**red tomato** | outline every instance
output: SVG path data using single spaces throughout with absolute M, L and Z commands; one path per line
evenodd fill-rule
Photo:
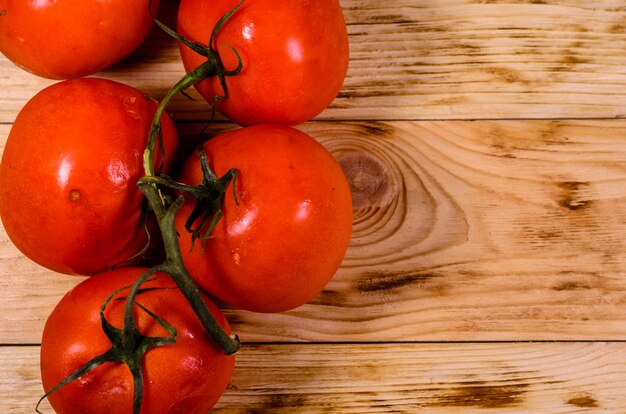
M 150 414 L 173 413 L 206 414 L 217 401 L 229 383 L 234 368 L 235 356 L 227 356 L 210 338 L 180 292 L 175 289 L 149 291 L 138 295 L 136 301 L 174 327 L 178 333 L 175 343 L 151 348 L 145 353 L 143 363 L 143 399 L 141 413 Z M 40 362 L 43 387 L 47 391 L 88 361 L 108 350 L 112 345 L 100 326 L 100 308 L 110 294 L 119 289 L 133 284 L 144 269 L 126 268 L 91 277 L 75 287 L 59 302 L 47 320 L 42 336 Z M 125 364 L 108 362 L 53 392 L 48 398 L 56 413 L 124 414 L 132 412 L 134 386 L 129 369 Z M 170 336 L 168 332 L 142 310 L 136 308 L 136 317 L 139 333 L 145 336 Z M 125 301 L 112 299 L 103 314 L 114 327 L 122 329 Z M 209 310 L 226 332 L 231 333 L 228 323 L 217 307 L 205 298 Z M 159 274 L 157 279 L 145 283 L 142 287 L 171 287 L 175 286 L 169 277 Z M 114 298 L 126 297 L 129 291 L 123 291 Z
M 236 55 L 226 46 L 234 47 L 241 56 L 243 67 L 239 74 L 226 79 L 228 98 L 218 102 L 216 109 L 228 118 L 242 125 L 269 123 L 296 125 L 312 118 L 324 110 L 340 91 L 347 71 L 349 56 L 348 36 L 343 14 L 338 0 L 245 0 L 242 6 L 223 27 L 215 39 L 226 69 L 233 69 L 237 67 Z M 207 44 L 213 27 L 222 16 L 238 4 L 240 0 L 181 0 L 178 17 L 178 30 L 181 35 L 202 44 Z M 216 95 L 224 95 L 218 80 L 215 76 L 196 85 L 197 90 L 210 103 Z M 181 45 L 181 54 L 186 70 L 190 71 L 207 59 Z
M 345 175 L 333 156 L 318 142 L 303 132 L 284 126 L 258 125 L 224 133 L 206 142 L 203 146 L 212 169 L 220 177 L 231 167 L 240 171 L 236 181 L 237 204 L 229 188 L 225 195 L 222 217 L 203 247 L 200 240 L 191 250 L 191 235 L 183 228 L 194 204 L 192 199 L 187 199 L 176 219 L 183 259 L 187 268 L 200 286 L 219 299 L 232 305 L 252 311 L 267 312 L 283 311 L 300 306 L 318 294 L 334 275 L 343 259 L 351 236 L 352 216 L 351 194 Z M 197 185 L 202 180 L 198 154 L 189 159 L 181 171 L 180 182 Z
M 121 60 L 137 48 L 148 36 L 153 23 L 149 10 L 149 0 L 98 0 L 94 1 L 78 0 L 0 0 L 0 51 L 9 59 L 22 68 L 40 76 L 53 79 L 66 79 L 84 76 L 98 72 Z M 153 0 L 152 11 L 155 16 L 159 6 L 159 0 Z
M 144 196 L 135 184 L 143 175 L 142 158 L 151 122 L 158 104 L 136 89 L 116 82 L 94 78 L 64 81 L 50 86 L 33 97 L 19 113 L 8 137 L 0 166 L 0 215 L 7 234 L 19 250 L 32 260 L 54 271 L 71 274 L 89 275 L 101 272 L 134 256 L 146 245 Z M 177 145 L 177 134 L 171 119 L 164 115 L 162 119 L 167 159 L 171 160 Z M 160 240 L 157 234 L 152 240 Z

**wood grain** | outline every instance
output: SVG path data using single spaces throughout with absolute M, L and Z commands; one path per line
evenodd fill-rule
M 342 0 L 351 43 L 350 68 L 342 92 L 327 110 L 300 128 L 318 139 L 337 157 L 350 181 L 355 209 L 352 243 L 341 269 L 320 296 L 301 308 L 281 314 L 256 314 L 225 307 L 224 311 L 244 343 L 231 386 L 216 408 L 217 413 L 529 413 L 626 412 L 626 368 L 626 119 L 626 2 L 621 0 Z M 82 279 L 44 270 L 21 255 L 0 226 L 0 413 L 29 414 L 41 393 L 38 368 L 38 346 L 45 318 L 63 294 Z M 155 29 L 144 45 L 126 59 L 98 76 L 126 83 L 159 100 L 184 73 L 175 42 Z M 0 56 L 0 151 L 17 114 L 27 100 L 52 82 L 30 75 Z M 178 96 L 169 108 L 189 149 L 193 143 L 234 126 L 221 119 L 205 130 L 209 106 L 191 89 L 192 100 Z M 160 18 L 173 27 L 178 0 L 162 0 Z
M 349 30 L 351 51 L 349 72 L 342 93 L 318 119 L 362 120 L 395 119 L 573 118 L 624 117 L 623 103 L 626 97 L 626 9 L 622 1 L 606 0 L 590 2 L 579 0 L 564 1 L 424 0 L 341 0 Z M 125 82 L 158 99 L 184 74 L 176 44 L 156 29 L 146 43 L 130 57 L 98 76 Z M 52 82 L 29 75 L 3 58 L 0 64 L 0 122 L 12 122 L 25 100 Z M 179 96 L 173 103 L 171 108 L 176 120 L 208 119 L 208 105 L 192 90 L 195 102 Z M 162 18 L 171 25 L 175 24 L 176 0 L 164 0 Z
M 341 2 L 347 9 L 352 38 L 351 75 L 336 105 L 339 115 L 354 116 L 353 107 L 366 119 L 403 116 L 410 119 L 558 118 L 563 117 L 622 117 L 621 96 L 624 91 L 625 73 L 623 67 L 625 40 L 624 24 L 626 16 L 622 1 L 521 1 L 489 0 L 397 1 L 381 3 L 376 7 L 369 0 Z
M 626 340 L 626 245 L 626 121 L 606 121 L 543 121 L 315 122 L 298 127 L 320 140 L 343 165 L 352 187 L 355 208 L 352 242 L 340 271 L 319 297 L 301 308 L 281 314 L 257 314 L 226 308 L 225 312 L 244 341 L 264 341 L 533 340 Z M 81 279 L 58 275 L 37 267 L 21 256 L 2 232 L 0 238 L 0 326 L 4 343 L 37 343 L 46 316 L 64 292 Z M 180 124 L 183 139 L 193 140 L 205 124 Z M 221 124 L 204 133 L 210 135 L 230 126 Z
M 595 412 L 617 413 L 626 411 L 626 398 L 621 391 L 626 378 L 623 362 L 626 358 L 626 343 L 446 344 L 427 344 L 315 345 L 245 345 L 240 352 L 234 376 L 228 389 L 216 407 L 215 413 L 406 413 L 564 413 Z M 38 347 L 0 347 L 0 395 L 14 397 L 0 399 L 0 411 L 15 414 L 30 414 L 42 393 L 38 367 Z M 53 412 L 46 406 L 44 413 Z

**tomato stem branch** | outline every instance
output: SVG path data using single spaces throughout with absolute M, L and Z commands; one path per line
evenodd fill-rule
M 206 78 L 216 75 L 223 84 L 224 76 L 235 76 L 241 69 L 241 58 L 235 51 L 239 64 L 235 70 L 225 71 L 218 54 L 209 43 L 208 47 L 187 40 L 155 19 L 156 24 L 173 37 L 207 58 L 207 60 L 186 75 L 171 88 L 159 104 L 155 112 L 143 157 L 143 164 L 145 175 L 137 184 L 144 194 L 157 219 L 166 251 L 165 263 L 157 267 L 172 278 L 193 309 L 205 329 L 228 356 L 238 351 L 240 343 L 236 335 L 228 335 L 211 314 L 206 305 L 196 284 L 186 269 L 183 262 L 174 221 L 174 217 L 184 202 L 183 196 L 178 196 L 172 203 L 164 197 L 160 188 L 166 180 L 165 176 L 161 177 L 161 170 L 166 158 L 163 143 L 161 117 L 174 96 Z M 238 5 L 224 16 L 215 27 L 211 36 L 211 43 L 216 33 L 242 4 L 243 0 Z M 159 166 L 155 168 L 155 153 L 157 142 L 161 150 L 162 158 Z M 216 194 L 216 200 L 221 204 L 223 192 Z M 174 185 L 165 185 L 168 189 L 182 190 Z M 229 179 L 225 177 L 219 184 L 228 183 Z M 198 199 L 192 188 L 191 195 Z
M 193 280 L 184 266 L 174 222 L 174 218 L 184 201 L 183 196 L 178 196 L 173 203 L 166 207 L 161 202 L 161 198 L 157 187 L 147 177 L 139 181 L 139 186 L 151 205 L 156 207 L 155 212 L 161 231 L 166 250 L 166 260 L 162 265 L 158 266 L 159 270 L 169 275 L 190 304 L 203 326 L 213 339 L 224 351 L 228 355 L 236 353 L 241 345 L 237 335 L 228 335 L 221 327 L 209 311 L 196 284 Z
M 146 176 L 152 176 L 156 175 L 155 170 L 154 154 L 157 142 L 162 142 L 162 135 L 161 118 L 164 111 L 173 97 L 203 79 L 217 74 L 217 66 L 214 58 L 210 58 L 186 75 L 171 88 L 156 109 L 152 122 L 145 151 L 143 157 L 143 165 Z M 167 155 L 163 153 L 163 158 Z
M 167 157 L 163 142 L 161 119 L 165 110 L 175 95 L 182 92 L 203 79 L 216 75 L 224 87 L 224 76 L 235 76 L 242 69 L 241 59 L 237 51 L 231 48 L 235 53 L 239 62 L 236 69 L 225 72 L 218 54 L 211 46 L 207 47 L 188 41 L 155 19 L 158 26 L 208 59 L 174 85 L 158 105 L 153 118 L 143 158 L 144 177 L 138 182 L 138 186 L 143 193 L 156 217 L 166 250 L 166 258 L 163 263 L 147 270 L 131 286 L 127 286 L 110 294 L 101 307 L 100 316 L 103 331 L 111 341 L 111 348 L 102 354 L 96 356 L 63 379 L 49 390 L 38 402 L 34 410 L 40 414 L 39 407 L 43 400 L 60 388 L 107 362 L 120 362 L 126 364 L 131 372 L 134 387 L 133 398 L 133 414 L 140 414 L 143 395 L 143 371 L 142 362 L 144 354 L 153 347 L 166 345 L 176 342 L 177 330 L 163 319 L 135 301 L 138 294 L 155 288 L 141 289 L 141 285 L 147 281 L 150 275 L 159 272 L 169 275 L 190 305 L 206 331 L 228 356 L 239 351 L 240 341 L 236 335 L 228 335 L 222 328 L 210 312 L 197 286 L 186 269 L 183 262 L 174 221 L 176 214 L 183 204 L 184 198 L 181 194 L 171 202 L 162 195 L 160 187 L 177 190 L 185 190 L 193 196 L 200 190 L 195 187 L 181 184 L 179 189 L 172 180 L 160 173 Z M 139 332 L 134 313 L 134 306 L 139 307 L 167 331 L 170 336 L 164 337 L 145 337 Z M 124 321 L 121 329 L 110 324 L 104 316 L 105 309 L 117 293 L 130 288 L 129 296 L 125 298 Z M 240 6 L 242 1 L 219 21 L 211 36 L 211 42 L 215 34 Z M 236 172 L 229 171 L 230 177 L 214 178 L 216 183 L 226 188 L 228 182 L 236 176 Z M 155 167 L 155 151 L 158 143 L 161 156 L 160 164 Z M 223 190 L 216 195 L 219 204 L 223 199 Z M 152 1 L 150 1 L 150 12 L 152 15 Z

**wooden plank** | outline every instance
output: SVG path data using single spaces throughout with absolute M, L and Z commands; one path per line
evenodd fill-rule
M 342 92 L 318 120 L 299 126 L 325 144 L 341 162 L 351 182 L 355 207 L 353 240 L 341 269 L 321 295 L 302 308 L 279 314 L 256 314 L 223 307 L 243 343 L 232 384 L 215 411 L 219 413 L 414 413 L 531 413 L 626 412 L 624 360 L 626 341 L 626 124 L 623 107 L 626 96 L 626 3 L 618 0 L 387 0 L 340 0 L 345 12 L 351 44 L 350 69 Z M 59 298 L 82 278 L 48 272 L 25 258 L 14 248 L 0 225 L 0 413 L 31 414 L 41 393 L 37 347 L 46 317 Z M 144 45 L 131 56 L 98 76 L 130 84 L 158 99 L 184 74 L 176 43 L 156 29 Z M 18 111 L 31 96 L 54 82 L 29 75 L 0 56 L 0 152 Z M 209 116 L 208 105 L 192 90 L 193 100 L 178 96 L 169 107 L 186 142 L 196 141 Z M 178 0 L 162 0 L 161 19 L 173 27 Z M 201 135 L 205 137 L 234 126 L 220 121 Z M 587 342 L 510 342 L 562 340 Z
M 352 37 L 351 73 L 336 105 L 341 116 L 372 119 L 403 116 L 407 119 L 446 119 L 600 117 L 623 116 L 618 97 L 623 93 L 625 76 L 623 62 L 625 9 L 620 1 L 517 1 L 489 0 L 399 1 L 376 3 L 366 0 L 342 2 L 346 9 Z M 354 115 L 352 103 L 359 113 Z
M 231 385 L 216 407 L 214 413 L 413 413 L 417 412 L 438 413 L 535 413 L 626 412 L 626 398 L 622 392 L 626 377 L 623 362 L 626 358 L 626 343 L 607 343 L 461 344 L 435 344 L 306 345 L 245 345 L 240 352 Z M 38 347 L 0 347 L 0 411 L 15 414 L 30 414 L 43 391 L 39 382 Z
M 352 243 L 341 269 L 322 294 L 307 305 L 290 312 L 268 315 L 224 309 L 243 341 L 353 341 L 564 340 L 626 340 L 626 143 L 626 122 L 621 120 L 593 121 L 506 121 L 309 123 L 299 127 L 321 141 L 343 164 L 353 189 L 355 212 Z M 2 231 L 0 235 L 0 329 L 3 343 L 37 344 L 46 316 L 64 292 L 81 279 L 49 273 L 20 256 Z M 182 136 L 192 138 L 204 124 L 181 124 Z M 9 126 L 0 126 L 0 143 L 5 139 Z
M 626 11 L 622 1 L 606 0 L 590 2 L 581 0 L 543 1 L 449 0 L 436 1 L 417 0 L 341 0 L 349 30 L 351 46 L 350 68 L 343 90 L 329 108 L 318 119 L 439 119 L 624 117 L 623 103 L 626 97 Z M 131 56 L 98 76 L 125 82 L 156 98 L 161 98 L 183 74 L 176 43 L 156 29 L 145 44 Z M 0 65 L 0 122 L 11 122 L 26 100 L 52 81 L 41 79 L 26 73 L 1 57 Z M 171 109 L 176 119 L 208 119 L 208 105 L 192 91 L 195 102 L 179 96 L 172 104 Z M 164 1 L 161 19 L 174 25 L 177 1 Z

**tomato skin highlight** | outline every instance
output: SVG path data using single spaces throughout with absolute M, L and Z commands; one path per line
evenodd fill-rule
M 193 200 L 188 198 L 175 218 L 184 264 L 198 284 L 213 296 L 231 305 L 247 310 L 261 312 L 274 312 L 285 311 L 303 305 L 319 293 L 335 274 L 347 250 L 352 228 L 352 209 L 350 189 L 343 171 L 331 154 L 318 142 L 306 134 L 291 127 L 271 125 L 258 125 L 227 132 L 210 139 L 203 145 L 209 164 L 219 178 L 231 167 L 239 170 L 236 181 L 237 201 L 233 196 L 230 185 L 225 194 L 222 217 L 202 247 L 200 239 L 191 249 L 191 236 L 183 226 L 193 207 Z M 188 184 L 198 184 L 201 180 L 199 156 L 195 154 L 184 165 L 178 180 Z
M 0 217 L 10 239 L 24 255 L 48 269 L 67 274 L 90 275 L 107 270 L 126 261 L 141 251 L 148 243 L 145 225 L 145 200 L 136 183 L 144 174 L 142 163 L 149 129 L 157 104 L 135 88 L 108 80 L 87 78 L 59 82 L 41 91 L 30 100 L 19 113 L 9 134 L 0 165 Z M 171 160 L 178 143 L 177 132 L 170 118 L 164 114 L 162 121 L 167 160 Z M 155 230 L 150 240 L 160 240 L 159 233 Z
M 52 79 L 66 79 L 82 77 L 104 70 L 133 52 L 147 37 L 154 23 L 149 12 L 149 0 L 110 0 L 106 1 L 64 0 L 0 0 L 0 11 L 4 12 L 0 19 L 0 52 L 21 68 L 39 76 Z M 155 16 L 159 8 L 159 0 L 153 0 L 152 11 Z
M 135 300 L 164 319 L 178 331 L 176 343 L 152 348 L 146 352 L 143 362 L 144 376 L 142 414 L 184 413 L 189 414 L 206 414 L 213 407 L 228 385 L 234 369 L 235 357 L 225 355 L 206 332 L 180 292 L 175 289 L 161 289 L 139 294 Z M 99 313 L 101 307 L 108 295 L 123 287 L 132 285 L 145 269 L 139 268 L 123 268 L 97 275 L 85 280 L 65 295 L 49 316 L 43 332 L 40 357 L 43 387 L 47 391 L 86 362 L 110 348 L 110 342 L 102 330 Z M 128 366 L 110 362 L 102 365 L 51 394 L 48 398 L 57 414 L 89 413 L 94 414 L 132 414 L 133 382 Z M 144 336 L 168 336 L 169 334 L 143 311 L 136 308 L 136 318 L 139 331 Z M 122 328 L 125 301 L 113 299 L 106 308 L 105 317 L 115 328 Z M 175 287 L 174 282 L 165 274 L 156 274 L 156 280 L 150 280 L 141 287 Z M 216 306 L 205 297 L 209 310 L 226 332 L 230 333 L 228 322 Z M 127 297 L 128 290 L 118 293 L 115 298 Z
M 347 72 L 349 57 L 349 44 L 346 26 L 342 10 L 337 0 L 246 0 L 219 32 L 215 40 L 226 70 L 237 68 L 237 57 L 227 46 L 234 48 L 241 56 L 243 67 L 238 75 L 226 78 L 227 98 L 217 102 L 216 109 L 229 119 L 241 125 L 268 123 L 290 125 L 297 125 L 316 116 L 326 108 L 340 91 Z M 221 0 L 208 2 L 204 0 L 181 0 L 178 17 L 178 32 L 185 37 L 206 45 L 215 24 L 223 15 L 238 4 L 239 0 Z M 195 85 L 199 93 L 211 104 L 215 95 L 223 95 L 223 90 L 216 76 Z M 187 71 L 191 71 L 207 59 L 181 44 L 180 49 L 182 60 Z

